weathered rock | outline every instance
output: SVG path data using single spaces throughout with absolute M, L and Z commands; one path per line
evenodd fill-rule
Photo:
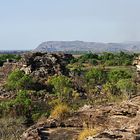
M 87 139 L 85 140 L 137 140 L 139 139 L 140 129 L 140 96 L 139 96 L 127 101 L 120 103 L 120 105 L 116 104 L 111 104 L 99 106 L 93 106 L 95 107 L 89 106 L 84 106 L 83 108 L 79 109 L 79 111 L 72 114 L 69 117 L 62 120 L 58 120 L 48 119 L 43 125 L 43 122 L 41 127 L 45 129 L 44 133 L 49 133 L 48 138 L 52 138 L 58 140 L 60 139 L 58 138 L 62 138 L 63 133 L 66 137 L 69 136 L 71 137 L 71 140 L 73 139 L 76 140 L 77 133 L 76 136 L 73 130 L 72 132 L 73 129 L 76 130 L 80 133 L 81 130 L 85 127 L 91 128 L 96 130 L 97 128 L 101 128 L 101 130 L 94 136 L 87 137 Z M 56 128 L 51 128 L 50 124 L 54 124 Z M 73 138 L 72 139 L 72 134 L 76 137 Z M 59 127 L 63 124 L 64 127 Z M 40 128 L 37 125 L 36 128 Z M 68 132 L 72 131 L 71 132 L 71 133 Z
M 0 89 L 0 100 L 6 99 L 10 98 L 8 99 L 12 99 L 16 96 L 15 92 L 7 90 L 1 86 Z
M 9 73 L 18 68 L 19 69 L 32 76 L 35 78 L 40 80 L 42 78 L 48 78 L 48 77 L 56 74 L 58 75 L 60 74 L 67 75 L 69 74 L 69 70 L 66 67 L 66 66 L 73 57 L 71 54 L 57 53 L 32 53 L 31 52 L 23 54 L 21 60 L 18 62 L 5 62 L 3 66 L 1 67 L 0 68 L 0 84 L 3 84 Z
M 29 74 L 33 76 L 33 77 L 40 78 L 46 78 L 55 74 L 62 74 L 67 75 L 68 73 L 68 68 L 67 70 L 66 66 L 71 59 L 73 58 L 72 55 L 68 54 L 63 54 L 57 53 L 59 54 L 42 53 L 27 53 L 23 55 L 20 63 L 22 63 L 22 67 L 21 70 L 22 70 L 27 74 Z
M 41 140 L 41 137 L 39 136 L 39 132 L 37 128 L 34 126 L 31 127 L 24 132 L 21 137 L 21 140 Z

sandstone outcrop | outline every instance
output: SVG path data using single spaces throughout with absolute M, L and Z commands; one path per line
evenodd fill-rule
M 57 140 L 61 137 L 61 133 L 58 132 L 62 129 L 65 133 L 65 135 L 69 135 L 68 130 L 71 130 L 73 133 L 73 138 L 69 139 L 72 140 L 72 139 L 76 140 L 77 134 L 74 133 L 75 130 L 79 131 L 76 133 L 80 133 L 81 130 L 85 128 L 89 128 L 96 129 L 100 127 L 101 131 L 94 136 L 91 136 L 86 139 L 89 140 L 133 140 L 138 139 L 140 132 L 140 96 L 138 96 L 130 100 L 120 103 L 120 105 L 116 104 L 110 104 L 102 106 L 98 106 L 94 107 L 90 106 L 86 106 L 78 111 L 74 113 L 69 117 L 65 119 L 61 120 L 47 119 L 43 122 L 39 122 L 35 125 L 35 129 L 39 129 L 38 136 L 41 136 L 40 137 L 45 134 L 50 134 L 46 136 L 48 139 L 52 137 L 52 134 L 58 135 L 57 136 L 56 140 Z M 44 133 L 42 135 L 42 129 Z M 28 138 L 27 136 L 25 140 Z
M 8 62 L 4 63 L 3 67 L 0 68 L 0 77 L 1 79 L 5 79 L 8 75 L 11 72 L 15 69 L 17 69 L 17 68 L 24 71 L 25 73 L 30 75 L 34 77 L 39 79 L 40 78 L 48 78 L 48 76 L 51 76 L 56 74 L 60 75 L 58 74 L 68 75 L 69 73 L 68 68 L 67 70 L 66 66 L 73 57 L 71 54 L 57 53 L 32 53 L 31 52 L 23 54 L 21 60 L 18 62 Z
M 33 77 L 42 78 L 54 75 L 54 74 L 58 74 L 68 75 L 68 68 L 67 70 L 66 66 L 68 63 L 73 57 L 73 56 L 69 54 L 57 53 L 59 54 L 43 53 L 27 53 L 23 55 L 22 58 L 20 62 L 22 65 L 21 70 L 25 71 L 26 74 L 31 74 Z

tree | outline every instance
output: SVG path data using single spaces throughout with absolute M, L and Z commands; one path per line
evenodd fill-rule
M 72 84 L 71 80 L 67 77 L 63 75 L 61 75 L 57 76 L 59 75 L 51 77 L 48 81 L 49 84 L 53 86 L 53 93 L 55 93 L 61 101 L 65 98 L 69 97 L 70 95 L 71 92 L 72 94 Z
M 106 72 L 105 73 L 104 69 L 100 68 L 94 68 L 92 69 L 88 72 L 87 72 L 85 76 L 86 76 L 87 81 L 90 82 L 90 80 L 93 84 L 97 83 L 95 84 L 102 84 L 104 81 L 105 83 L 105 81 L 107 77 Z
M 131 80 L 133 79 L 122 79 L 117 82 L 117 87 L 123 92 L 129 95 L 130 98 L 132 93 L 135 93 L 136 89 L 136 87 L 135 83 Z
M 114 82 L 112 83 L 116 83 L 121 79 L 125 79 L 132 78 L 132 75 L 130 71 L 123 69 L 114 69 L 110 71 L 108 75 L 109 79 L 109 81 Z
M 15 99 L 8 100 L 8 101 L 3 103 L 5 111 L 6 109 L 8 113 L 9 112 L 13 117 L 13 115 L 18 116 L 26 115 L 27 111 L 28 113 L 32 102 L 31 101 L 30 97 L 27 91 L 25 90 L 21 90 L 17 92 L 17 95 Z M 0 107 L 2 105 L 1 103 Z
M 21 106 L 23 106 L 25 113 L 26 111 L 27 109 L 28 111 L 30 104 L 31 106 L 31 98 L 30 100 L 29 95 L 27 91 L 25 90 L 20 90 L 17 94 L 16 99 L 14 101 L 14 105 Z
M 6 86 L 10 89 L 12 90 L 27 89 L 31 87 L 33 83 L 33 82 L 32 78 L 28 75 L 26 75 L 23 71 L 17 70 L 13 71 L 11 74 L 10 73 L 8 77 Z

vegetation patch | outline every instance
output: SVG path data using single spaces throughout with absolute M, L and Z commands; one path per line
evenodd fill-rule
M 70 112 L 70 108 L 65 104 L 61 104 L 63 103 L 59 104 L 56 106 L 54 108 L 51 113 L 51 117 L 57 119 L 57 118 L 62 119 L 66 117 Z
M 78 140 L 84 140 L 89 137 L 91 136 L 92 137 L 96 135 L 97 134 L 97 130 L 95 129 L 91 129 L 87 128 L 82 131 L 80 133 L 78 137 Z

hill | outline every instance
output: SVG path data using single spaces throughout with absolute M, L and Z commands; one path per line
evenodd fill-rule
M 46 41 L 48 42 L 44 42 L 39 45 L 34 51 L 45 52 L 54 52 L 65 51 L 63 52 L 68 51 L 85 51 L 102 52 L 117 52 L 121 51 L 132 52 L 139 52 L 140 50 L 140 42 L 131 42 L 115 43 L 108 43 L 92 42 L 76 41 Z

